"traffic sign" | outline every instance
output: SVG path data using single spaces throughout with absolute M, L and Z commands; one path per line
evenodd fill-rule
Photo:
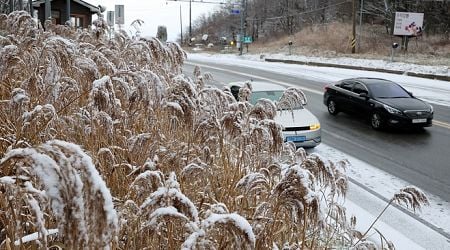
M 247 43 L 252 43 L 252 37 L 250 36 L 245 36 L 243 40 L 243 42 L 249 44 Z
M 107 14 L 107 20 L 108 26 L 114 26 L 114 16 L 115 18 L 114 14 L 115 15 L 114 11 L 108 11 Z
M 115 23 L 121 25 L 123 25 L 125 23 L 124 20 L 124 5 L 115 5 Z
M 238 9 L 231 9 L 231 14 L 237 15 L 240 14 L 240 10 Z

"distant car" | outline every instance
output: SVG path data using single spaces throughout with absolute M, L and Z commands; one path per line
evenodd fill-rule
M 195 52 L 199 51 L 203 51 L 204 49 L 204 45 L 202 44 L 195 44 L 195 47 L 191 49 L 193 50 L 191 51 L 195 51 Z
M 293 108 L 292 114 L 290 110 L 279 110 L 274 120 L 283 126 L 283 132 L 284 141 L 292 141 L 297 147 L 312 148 L 320 144 L 321 140 L 321 130 L 319 121 L 311 112 L 304 107 L 306 103 L 301 107 Z M 250 103 L 254 105 L 258 100 L 263 98 L 278 102 L 286 88 L 282 86 L 268 82 L 251 81 L 252 89 L 252 93 L 250 97 Z M 245 82 L 233 82 L 228 85 L 234 97 L 238 100 L 239 89 L 244 86 Z
M 331 115 L 336 115 L 341 111 L 349 113 L 354 113 L 366 116 L 370 119 L 371 126 L 376 130 L 388 127 L 427 127 L 432 126 L 433 115 L 434 111 L 432 106 L 424 101 L 417 98 L 398 84 L 388 80 L 376 78 L 353 78 L 343 80 L 331 85 L 327 85 L 324 92 L 323 101 Z

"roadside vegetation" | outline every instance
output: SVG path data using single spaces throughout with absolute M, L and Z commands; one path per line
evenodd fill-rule
M 410 37 L 407 50 L 397 48 L 397 56 L 404 62 L 429 65 L 450 65 L 450 3 L 445 1 L 436 1 L 390 0 L 378 1 L 374 0 L 356 1 L 356 34 L 357 41 L 356 54 L 351 54 L 352 22 L 352 1 L 332 0 L 289 0 L 283 1 L 247 0 L 246 11 L 246 20 L 243 25 L 246 36 L 251 36 L 254 42 L 250 45 L 249 53 L 289 53 L 289 40 L 293 43 L 291 53 L 297 55 L 332 57 L 341 56 L 372 59 L 386 59 L 390 57 L 392 43 L 402 44 L 402 37 L 392 35 L 395 12 L 413 12 L 424 13 L 423 31 L 418 37 Z M 205 44 L 212 43 L 216 46 L 212 51 L 223 49 L 223 37 L 227 38 L 226 44 L 230 45 L 230 40 L 235 42 L 241 31 L 240 15 L 233 15 L 231 10 L 240 9 L 238 5 L 223 5 L 220 9 L 196 20 L 194 24 L 193 35 L 197 43 L 202 43 L 201 36 L 208 33 L 209 39 Z M 360 2 L 364 3 L 361 16 Z M 184 34 L 185 39 L 189 34 Z
M 335 22 L 327 24 L 308 26 L 301 31 L 292 35 L 279 36 L 275 38 L 266 39 L 262 39 L 250 45 L 250 53 L 257 53 L 261 54 L 270 53 L 276 53 L 289 54 L 289 41 L 293 42 L 291 53 L 295 55 L 326 57 L 347 57 L 371 59 L 379 59 L 390 60 L 391 52 L 391 47 L 393 43 L 401 44 L 401 37 L 397 37 L 386 34 L 385 27 L 378 25 L 364 25 L 361 30 L 360 42 L 357 46 L 357 54 L 351 54 L 350 40 L 352 25 L 349 23 L 340 23 Z M 396 57 L 403 62 L 427 65 L 446 65 L 450 67 L 450 39 L 444 35 L 427 35 L 419 37 L 410 38 L 407 51 L 401 51 L 399 47 L 396 52 Z
M 46 23 L 45 30 L 38 28 L 27 12 L 15 12 L 0 17 L 0 249 L 30 249 L 56 247 L 68 249 L 295 249 L 365 247 L 374 245 L 366 234 L 355 230 L 357 219 L 347 215 L 343 205 L 348 185 L 345 169 L 348 165 L 347 161 L 332 162 L 283 142 L 280 125 L 275 123 L 276 104 L 265 100 L 253 106 L 247 102 L 236 102 L 229 90 L 207 86 L 212 77 L 196 68 L 191 79 L 181 72 L 186 53 L 175 43 L 163 44 L 156 39 L 131 40 L 126 33 L 118 32 L 111 41 L 106 34 L 106 25 L 102 19 L 95 22 L 92 30 L 82 30 Z M 416 188 L 406 188 L 395 195 L 392 202 L 399 202 L 416 209 L 427 202 L 426 197 Z M 297 91 L 288 91 L 283 102 L 294 106 L 302 97 Z M 239 93 L 243 100 L 248 99 L 252 89 L 250 84 Z M 388 235 L 382 238 L 382 248 L 392 248 Z

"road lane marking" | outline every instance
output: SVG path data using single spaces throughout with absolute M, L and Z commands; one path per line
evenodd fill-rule
M 323 93 L 324 92 L 313 89 L 301 86 L 290 84 L 285 82 L 272 79 L 260 76 L 257 76 L 252 74 L 244 73 L 237 71 L 215 67 L 209 65 L 198 63 L 185 62 L 185 64 L 188 64 L 193 66 L 197 65 L 202 67 L 209 68 L 224 72 L 245 76 L 251 78 L 261 79 L 264 80 L 279 84 L 286 87 L 296 87 L 308 92 L 320 95 L 323 95 Z M 435 125 L 443 128 L 450 129 L 450 123 L 448 123 L 440 121 L 433 119 L 433 125 Z
M 433 125 L 439 126 L 445 128 L 450 129 L 450 123 L 448 123 L 436 120 L 433 119 Z

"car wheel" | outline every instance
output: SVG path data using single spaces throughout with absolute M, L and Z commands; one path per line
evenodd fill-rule
M 332 115 L 337 115 L 339 112 L 336 102 L 334 100 L 330 99 L 328 102 L 327 106 L 328 110 L 328 112 Z
M 380 114 L 376 112 L 371 115 L 371 125 L 373 129 L 378 130 L 382 129 L 383 127 L 383 120 Z

